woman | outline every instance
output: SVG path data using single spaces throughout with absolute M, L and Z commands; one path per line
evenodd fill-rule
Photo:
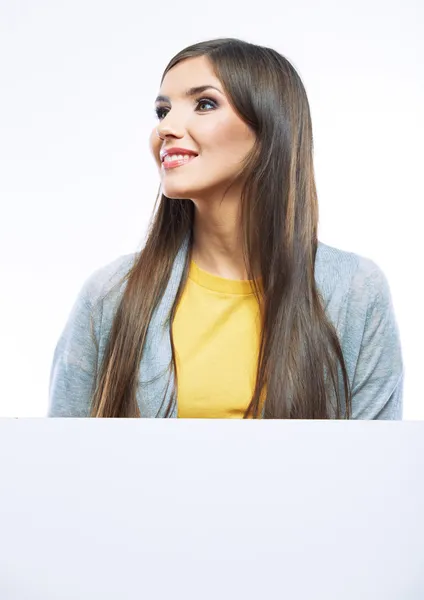
M 145 246 L 140 253 L 124 256 L 91 274 L 82 289 L 55 350 L 50 383 L 50 416 L 137 417 L 303 418 L 401 419 L 402 413 L 403 367 L 399 335 L 387 280 L 378 266 L 370 259 L 325 245 L 317 240 L 318 210 L 313 167 L 313 142 L 310 112 L 305 89 L 293 66 L 276 51 L 234 39 L 219 39 L 193 45 L 175 56 L 165 70 L 156 104 L 158 124 L 151 136 L 151 148 L 159 169 L 162 191 Z

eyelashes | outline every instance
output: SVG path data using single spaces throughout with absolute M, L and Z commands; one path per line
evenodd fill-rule
M 214 100 L 210 98 L 201 98 L 196 100 L 197 103 L 196 108 L 196 112 L 209 112 L 218 108 L 218 103 Z M 166 107 L 156 107 L 154 112 L 157 118 L 161 121 L 167 115 L 170 109 Z M 199 107 L 205 105 L 210 105 L 212 108 L 204 110 L 199 109 L 201 108 Z
M 158 119 L 161 120 L 164 118 L 169 111 L 169 109 L 162 107 L 158 107 L 156 108 L 155 109 L 155 114 Z

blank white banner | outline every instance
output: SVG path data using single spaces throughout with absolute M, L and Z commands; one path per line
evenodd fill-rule
M 424 422 L 347 422 L 203 420 L 109 420 L 35 419 L 0 421 L 1 476 L 0 481 L 0 600 L 119 600 L 205 599 L 373 600 L 422 600 L 424 593 Z

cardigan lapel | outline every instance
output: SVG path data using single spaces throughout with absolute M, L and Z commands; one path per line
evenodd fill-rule
M 172 363 L 172 349 L 170 335 L 171 331 L 170 322 L 170 313 L 175 300 L 182 276 L 189 247 L 189 235 L 184 240 L 176 256 L 166 289 L 152 316 L 147 333 L 145 345 L 139 371 L 139 381 L 137 399 L 141 415 L 148 418 L 163 417 L 172 394 L 175 382 L 171 367 Z M 177 417 L 177 406 L 175 402 L 171 417 Z

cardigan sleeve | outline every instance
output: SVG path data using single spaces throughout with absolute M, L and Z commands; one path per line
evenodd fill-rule
M 401 344 L 399 330 L 394 310 L 391 293 L 386 276 L 379 266 L 368 258 L 366 264 L 366 276 L 359 278 L 363 285 L 358 285 L 353 294 L 355 299 L 350 306 L 366 303 L 365 318 L 360 346 L 352 384 L 352 419 L 393 420 L 401 420 L 403 413 L 403 393 L 404 371 Z
M 90 414 L 92 394 L 96 377 L 98 356 L 98 330 L 101 313 L 93 300 L 93 277 L 90 277 L 84 284 L 77 297 L 55 348 L 50 374 L 48 417 L 86 417 Z

